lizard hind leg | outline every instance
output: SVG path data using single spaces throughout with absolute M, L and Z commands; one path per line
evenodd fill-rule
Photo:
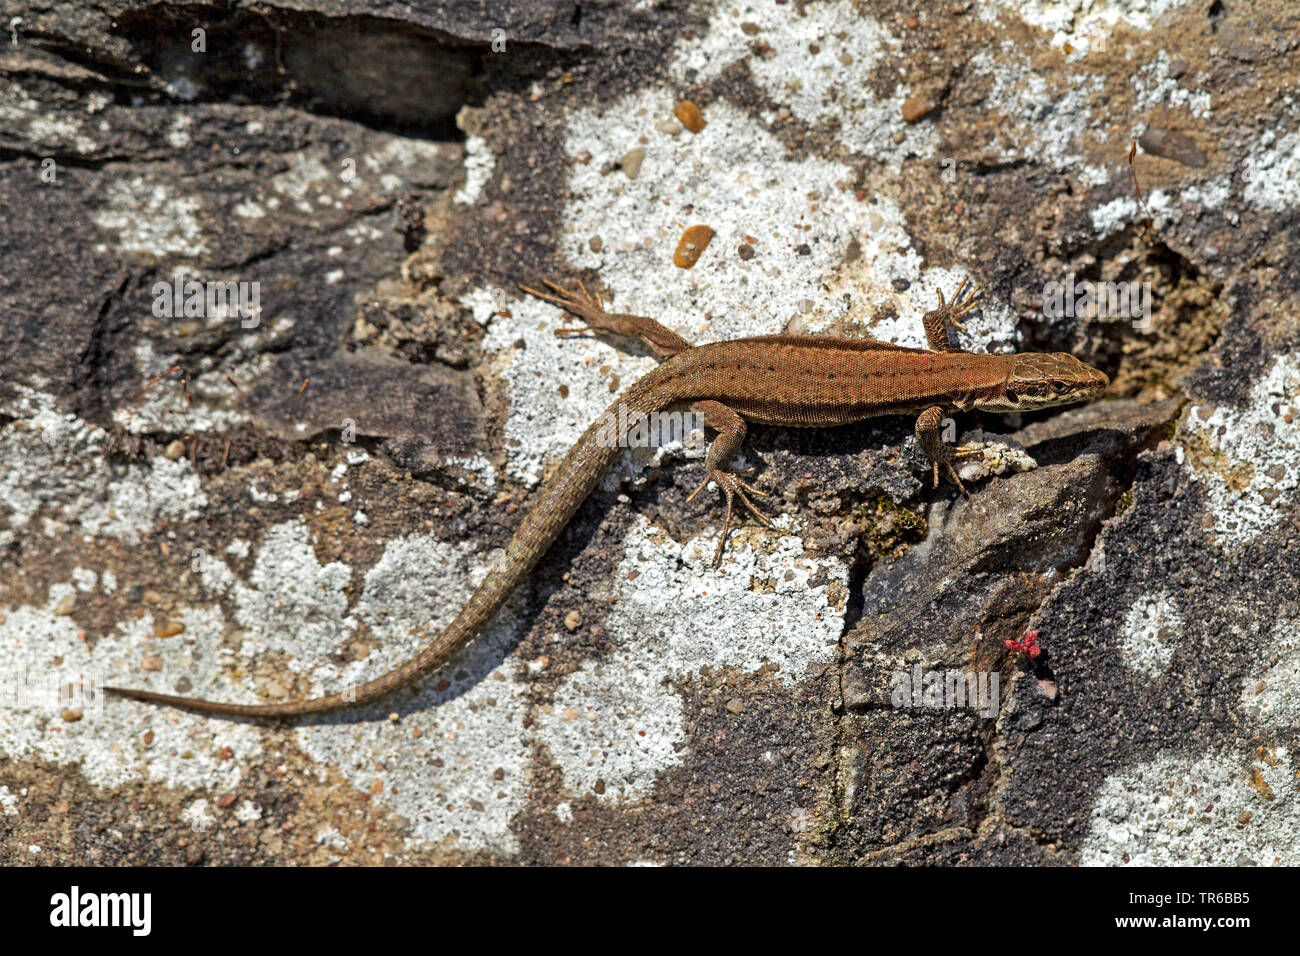
M 613 314 L 606 312 L 600 294 L 589 292 L 580 280 L 576 290 L 570 290 L 548 280 L 543 280 L 544 284 L 552 292 L 545 292 L 525 286 L 520 286 L 524 292 L 557 306 L 584 323 L 580 328 L 560 327 L 555 330 L 556 337 L 567 337 L 594 333 L 611 335 L 626 338 L 640 338 L 661 360 L 691 347 L 690 343 L 651 317 L 626 314 Z
M 932 406 L 924 411 L 917 419 L 915 426 L 916 439 L 922 451 L 932 463 L 934 488 L 939 486 L 940 466 L 944 467 L 963 496 L 970 497 L 952 462 L 963 458 L 974 457 L 983 453 L 978 446 L 969 445 L 953 448 L 944 443 L 941 436 L 941 426 L 943 418 L 943 410 L 941 406 Z
M 725 496 L 726 510 L 724 525 L 715 554 L 713 565 L 716 569 L 720 564 L 731 527 L 735 498 L 739 500 L 765 527 L 773 528 L 772 520 L 753 501 L 749 496 L 766 497 L 766 494 L 743 480 L 728 464 L 739 451 L 746 433 L 746 425 L 740 415 L 721 402 L 706 400 L 693 403 L 693 411 L 702 417 L 707 425 L 718 432 L 706 455 L 704 479 L 686 500 L 690 502 L 701 493 L 710 481 L 716 482 Z
M 554 282 L 543 279 L 543 284 L 552 292 L 544 292 L 525 286 L 519 288 L 535 297 L 551 303 L 584 322 L 588 326 L 599 326 L 607 316 L 600 295 L 589 292 L 581 281 L 578 281 L 576 290 L 566 289 Z M 585 329 L 562 328 L 557 330 L 557 335 L 570 335 L 579 333 Z

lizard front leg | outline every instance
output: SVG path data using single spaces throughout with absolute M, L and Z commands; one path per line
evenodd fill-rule
M 939 307 L 924 314 L 923 322 L 929 347 L 934 351 L 965 351 L 958 345 L 952 343 L 949 332 L 966 331 L 966 326 L 959 321 L 974 310 L 980 295 L 980 287 L 970 282 L 969 277 L 964 277 L 961 282 L 952 301 L 946 304 L 941 289 L 938 293 Z
M 952 448 L 941 440 L 941 425 L 943 418 L 943 407 L 933 406 L 924 411 L 918 418 L 915 425 L 915 434 L 921 450 L 932 461 L 934 486 L 939 487 L 939 469 L 941 464 L 945 467 L 963 496 L 970 497 L 952 463 L 956 459 L 981 455 L 980 449 L 973 447 L 964 447 Z
M 558 328 L 554 334 L 563 337 L 592 332 L 632 338 L 640 338 L 661 360 L 691 347 L 690 343 L 654 319 L 643 316 L 607 313 L 598 294 L 589 293 L 580 281 L 577 290 L 567 290 L 555 283 L 543 279 L 545 285 L 555 293 L 550 294 L 522 286 L 523 291 L 558 306 L 585 323 L 582 328 Z
M 740 450 L 746 433 L 745 420 L 732 409 L 721 402 L 707 400 L 694 403 L 692 409 L 704 419 L 706 424 L 718 432 L 706 455 L 704 480 L 686 500 L 691 502 L 713 480 L 725 494 L 726 512 L 724 525 L 715 555 L 713 567 L 719 566 L 731 526 L 734 499 L 738 498 L 768 529 L 773 527 L 771 520 L 749 499 L 748 494 L 766 496 L 761 492 L 745 482 L 731 469 L 730 464 Z

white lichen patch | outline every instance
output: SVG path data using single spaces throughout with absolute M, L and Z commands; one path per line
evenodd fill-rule
M 897 331 L 911 339 L 898 344 L 921 344 L 920 316 L 935 305 L 938 287 L 951 296 L 960 277 L 956 272 L 925 274 L 897 206 L 884 196 L 858 201 L 850 187 L 853 175 L 846 166 L 812 157 L 790 158 L 781 144 L 750 117 L 724 101 L 710 105 L 708 126 L 697 135 L 670 136 L 657 128 L 674 103 L 668 90 L 649 90 L 624 99 L 606 110 L 581 111 L 571 115 L 567 151 L 592 155 L 591 163 L 573 165 L 562 247 L 574 266 L 596 269 L 616 297 L 612 309 L 653 316 L 697 343 L 787 330 L 816 331 L 838 320 L 876 337 L 887 337 L 874 323 L 880 314 L 897 313 Z M 673 255 L 684 229 L 695 224 L 709 225 L 715 234 L 692 270 L 673 265 Z M 636 147 L 647 151 L 636 180 L 609 168 Z M 739 256 L 741 244 L 752 246 L 753 259 Z M 1010 338 L 1014 325 L 1005 325 L 998 338 Z
M 1081 850 L 1081 862 L 1092 865 L 1297 865 L 1300 861 L 1300 800 L 1297 769 L 1287 749 L 1259 747 L 1248 754 L 1218 750 L 1198 755 L 1166 751 L 1147 763 L 1115 773 L 1105 780 L 1093 808 L 1090 833 Z M 1274 623 L 1256 622 L 1256 634 L 1236 635 L 1255 652 L 1256 664 L 1242 683 L 1241 708 L 1249 719 L 1250 738 L 1293 730 L 1300 722 L 1300 620 L 1286 619 Z M 1164 668 L 1172 651 L 1167 645 L 1176 636 L 1182 625 L 1167 595 L 1155 595 L 1139 600 L 1126 616 L 1125 656 L 1139 672 L 1155 677 L 1140 661 Z
M 1161 49 L 1152 62 L 1138 66 L 1129 80 L 1135 95 L 1135 113 L 1147 114 L 1159 107 L 1185 109 L 1198 119 L 1204 119 L 1210 114 L 1211 98 L 1209 92 L 1190 90 L 1171 74 L 1172 59 L 1167 51 Z M 1138 135 L 1147 124 L 1141 119 L 1136 117 L 1132 135 Z
M 330 169 L 321 157 L 310 153 L 299 153 L 289 157 L 288 168 L 272 177 L 269 182 L 272 191 L 290 202 L 297 212 L 307 215 L 314 215 L 319 207 L 334 206 L 351 197 L 356 191 L 349 183 L 354 181 L 357 171 L 355 166 Z
M 619 587 L 605 625 L 617 650 L 605 660 L 587 664 L 565 679 L 536 720 L 538 737 L 563 771 L 566 784 L 577 796 L 592 794 L 605 801 L 631 801 L 649 794 L 658 773 L 683 761 L 685 740 L 683 705 L 676 683 L 699 674 L 702 668 L 729 668 L 749 674 L 773 667 L 776 678 L 789 686 L 806 677 L 809 669 L 833 659 L 842 628 L 847 571 L 837 560 L 808 557 L 799 538 L 769 532 L 753 543 L 734 533 L 721 572 L 711 569 L 715 533 L 680 544 L 639 518 L 625 540 L 624 557 L 612 577 Z
M 1262 725 L 1276 728 L 1300 726 L 1300 619 L 1288 619 L 1275 622 L 1269 635 L 1262 641 L 1261 669 L 1243 679 L 1241 704 L 1245 712 Z
M 99 148 L 97 142 L 87 129 L 88 124 L 71 112 L 57 112 L 37 100 L 10 73 L 0 87 L 0 121 L 11 134 L 19 137 L 42 157 L 68 153 L 91 154 Z M 49 167 L 42 164 L 42 174 Z
M 835 135 L 849 150 L 866 156 L 896 172 L 907 156 L 930 157 L 938 139 L 933 122 L 905 123 L 901 106 L 911 93 L 904 81 L 909 64 L 901 54 L 901 43 L 882 24 L 848 0 L 802 5 L 743 0 L 738 3 L 724 0 L 715 6 L 708 28 L 699 39 L 681 43 L 669 70 L 682 83 L 696 83 L 711 79 L 739 61 L 747 61 L 749 74 L 771 99 L 803 121 L 816 125 L 835 121 Z M 882 97 L 873 92 L 885 70 L 898 80 L 890 95 Z M 753 52 L 756 43 L 765 45 L 761 54 Z
M 478 199 L 484 186 L 488 182 L 495 167 L 495 157 L 487 147 L 482 136 L 473 135 L 466 138 L 465 146 L 466 153 L 464 162 L 465 172 L 465 185 L 457 191 L 453 198 L 456 203 L 470 205 L 474 204 Z
M 287 666 L 295 672 L 312 674 L 314 692 L 321 692 L 344 678 L 346 673 L 328 659 L 355 634 L 357 620 L 349 611 L 346 589 L 352 578 L 351 568 L 339 562 L 319 563 L 307 527 L 301 518 L 268 527 L 246 583 L 237 577 L 218 557 L 208 555 L 200 566 L 203 583 L 216 595 L 225 595 L 233 604 L 235 621 L 241 629 L 240 659 L 250 661 L 269 650 L 287 654 Z M 238 699 L 245 702 L 261 702 L 251 687 L 244 687 Z M 196 686 L 196 692 L 206 697 L 208 688 Z
M 1181 616 L 1169 594 L 1153 594 L 1140 597 L 1126 613 L 1120 634 L 1120 650 L 1125 663 L 1139 676 L 1155 679 L 1163 674 L 1172 659 L 1177 641 L 1181 638 L 1184 626 Z
M 53 583 L 45 605 L 4 609 L 0 632 L 0 749 L 14 758 L 42 759 L 76 766 L 87 780 L 102 787 L 148 778 L 176 788 L 233 787 L 239 783 L 241 760 L 261 752 L 259 733 L 248 725 L 206 719 L 182 712 L 164 712 L 145 704 L 120 700 L 101 701 L 94 695 L 100 686 L 140 686 L 146 676 L 173 692 L 181 679 L 213 686 L 219 694 L 231 691 L 230 682 L 219 679 L 230 656 L 219 647 L 225 623 L 219 608 L 191 608 L 177 612 L 185 636 L 157 640 L 152 614 L 121 623 L 91 647 L 77 623 L 77 591 L 73 583 Z M 69 721 L 63 717 L 66 710 L 81 711 L 81 719 Z M 221 759 L 226 747 L 233 759 Z
M 1281 521 L 1285 510 L 1294 505 L 1300 480 L 1300 352 L 1280 354 L 1253 388 L 1244 407 L 1192 405 L 1186 418 L 1183 434 L 1187 448 L 1183 463 L 1204 491 L 1213 528 L 1229 545 L 1249 541 L 1267 532 Z
M 391 194 L 412 186 L 438 186 L 446 164 L 447 147 L 440 143 L 415 138 L 394 136 L 364 157 L 357 173 L 367 183 L 372 175 L 376 176 L 379 189 Z
M 211 810 L 207 799 L 200 799 L 194 801 L 181 811 L 181 818 L 190 825 L 193 832 L 199 833 L 208 831 L 217 821 Z
M 1149 31 L 1164 14 L 1186 4 L 1189 0 L 994 0 L 976 5 L 976 13 L 985 21 L 996 21 L 999 9 L 1010 13 L 1050 34 L 1052 44 L 1058 48 L 1099 53 L 1107 51 L 1111 32 L 1120 27 Z
M 150 181 L 141 176 L 108 179 L 102 204 L 91 214 L 91 219 L 123 252 L 158 257 L 178 256 L 188 258 L 198 257 L 208 251 L 200 219 L 203 215 L 203 204 L 198 197 L 177 192 L 173 182 Z
M 191 520 L 199 515 L 208 502 L 200 481 L 187 460 L 173 461 L 158 456 L 145 464 L 120 465 L 107 462 L 104 451 L 107 433 L 60 409 L 52 396 L 18 385 L 18 398 L 2 410 L 18 418 L 0 430 L 0 455 L 8 464 L 0 474 L 0 517 L 13 529 L 26 527 L 38 512 L 56 517 L 60 523 L 73 526 L 88 534 L 106 534 L 134 542 L 152 531 L 160 519 Z M 13 532 L 0 530 L 0 542 Z
M 0 688 L 57 671 L 70 682 L 135 687 L 237 702 L 265 702 L 266 683 L 249 677 L 268 650 L 283 653 L 290 670 L 308 675 L 312 694 L 335 691 L 377 676 L 412 658 L 456 614 L 487 570 L 467 548 L 416 535 L 390 542 L 381 560 L 367 572 L 356 608 L 349 609 L 346 593 L 353 571 L 343 564 L 318 561 L 306 526 L 296 519 L 267 529 L 245 582 L 214 556 L 204 554 L 198 566 L 205 588 L 231 605 L 241 641 L 236 650 L 222 642 L 229 627 L 220 606 L 181 608 L 169 616 L 183 624 L 182 636 L 158 639 L 153 615 L 131 620 L 97 642 L 92 653 L 78 636 L 77 602 L 91 576 L 84 571 L 52 588 L 46 605 L 5 610 L 0 628 Z M 527 704 L 517 662 L 510 654 L 518 627 L 510 604 L 491 627 L 408 698 L 391 697 L 368 709 L 340 713 L 296 730 L 301 748 L 310 758 L 332 767 L 410 822 L 412 845 L 442 844 L 461 849 L 515 850 L 508 822 L 524 805 L 530 747 L 524 726 Z M 142 777 L 177 787 L 231 789 L 238 783 L 240 760 L 260 753 L 262 728 L 114 699 L 72 723 L 60 716 L 68 701 L 29 701 L 0 709 L 0 751 L 77 765 L 92 783 L 111 786 Z M 358 635 L 361 621 L 382 644 L 345 666 L 335 662 L 341 646 Z M 235 814 L 242 821 L 256 820 L 260 811 L 250 805 Z M 205 805 L 194 805 L 192 825 L 201 827 Z M 399 707 L 406 715 L 395 723 L 387 715 Z
M 1263 208 L 1279 212 L 1300 208 L 1300 132 L 1290 132 L 1278 138 L 1275 130 L 1265 130 L 1260 133 L 1262 151 L 1248 160 L 1242 174 L 1246 184 L 1243 195 L 1246 200 Z
M 7 786 L 0 785 L 0 812 L 7 816 L 14 816 L 18 815 L 18 808 L 19 799 L 18 795 L 10 791 Z
M 487 489 L 492 489 L 496 487 L 497 479 L 497 469 L 488 459 L 481 455 L 477 454 L 467 457 L 462 457 L 451 455 L 444 457 L 443 462 L 448 465 L 458 467 L 473 476 L 472 482 L 463 478 L 461 484 L 468 484 L 473 483 Z
M 505 381 L 510 399 L 510 414 L 504 425 L 504 443 L 507 454 L 506 474 L 532 485 L 540 481 L 547 465 L 561 458 L 583 432 L 617 397 L 617 390 L 654 368 L 654 360 L 623 352 L 593 337 L 559 338 L 553 332 L 561 324 L 558 309 L 531 298 L 509 303 L 509 317 L 495 314 L 492 296 L 485 290 L 477 290 L 462 301 L 489 326 L 482 345 L 493 359 L 492 368 Z
M 1300 864 L 1300 797 L 1297 793 L 1297 770 L 1288 751 L 1278 746 L 1275 750 L 1261 748 L 1245 759 L 1239 753 L 1215 752 L 1196 758 L 1168 753 L 1140 766 L 1112 775 L 1103 783 L 1092 812 L 1090 832 L 1080 852 L 1083 865 L 1185 866 L 1190 865 L 1273 865 L 1294 866 Z
M 1049 82 L 1048 76 L 1034 71 L 1029 60 L 1008 41 L 999 51 L 980 50 L 971 57 L 971 71 L 989 76 L 991 88 L 986 100 L 987 108 L 1002 115 L 1004 135 L 986 146 L 986 151 L 1005 163 L 1025 159 L 1063 171 L 1084 185 L 1097 185 L 1109 181 L 1113 172 L 1084 163 L 1084 143 L 1096 117 L 1104 84 L 1101 76 L 1075 71 Z
M 158 354 L 147 341 L 136 348 L 133 358 L 141 388 L 130 403 L 116 406 L 111 414 L 114 424 L 133 434 L 164 432 L 193 434 L 229 429 L 251 420 L 247 408 L 246 391 L 274 365 L 274 356 L 264 354 L 231 369 L 217 368 L 196 375 L 182 383 L 179 374 L 171 371 L 181 357 L 174 353 Z M 219 321 L 238 322 L 238 318 L 230 317 Z
M 302 749 L 315 760 L 332 765 L 361 790 L 409 821 L 411 845 L 439 844 L 462 850 L 490 849 L 513 853 L 517 844 L 509 828 L 510 819 L 524 806 L 529 748 L 524 723 L 527 706 L 517 660 L 509 655 L 518 631 L 513 609 L 509 604 L 486 631 L 439 670 L 440 679 L 421 682 L 416 696 L 396 695 L 373 706 L 301 727 L 297 733 Z M 355 614 L 384 639 L 383 647 L 347 668 L 348 684 L 370 679 L 411 658 L 453 618 L 487 570 L 468 549 L 418 534 L 389 542 L 381 559 L 366 575 L 364 592 Z M 319 669 L 330 668 L 327 647 L 314 652 L 309 662 Z M 396 722 L 386 718 L 396 709 L 402 714 Z

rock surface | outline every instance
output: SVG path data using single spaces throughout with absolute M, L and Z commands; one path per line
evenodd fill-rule
M 225 8 L 115 0 L 32 9 L 4 0 L 0 72 L 0 291 L 8 337 L 0 378 L 0 863 L 1279 863 L 1300 864 L 1300 104 L 1300 13 L 1286 0 L 1206 5 L 1173 0 L 870 2 L 341 3 L 319 0 Z M 625 457 L 493 626 L 441 673 L 381 704 L 291 727 L 259 727 L 93 697 L 95 681 L 247 701 L 289 699 L 357 682 L 403 661 L 456 612 L 564 449 L 652 358 L 592 338 L 555 338 L 560 312 L 516 291 L 546 276 L 600 287 L 619 309 L 656 316 L 693 341 L 798 330 L 921 342 L 920 315 L 968 273 L 986 290 L 962 343 L 973 350 L 1069 350 L 1113 377 L 1106 402 L 1020 419 L 963 415 L 962 439 L 989 443 L 969 500 L 931 485 L 905 419 L 819 432 L 752 428 L 745 453 L 778 516 L 776 532 L 746 524 L 715 572 L 716 501 L 686 503 L 702 465 L 671 451 Z M 1088 281 L 1148 290 L 1139 313 L 1055 307 L 1060 286 Z M 258 291 L 253 305 L 184 308 L 187 280 Z M 696 225 L 713 230 L 691 269 L 672 264 L 682 233 Z M 948 675 L 975 675 L 975 699 L 949 705 Z M 1036 629 L 1039 657 L 1006 647 Z

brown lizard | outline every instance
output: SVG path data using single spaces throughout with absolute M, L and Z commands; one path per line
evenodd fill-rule
M 714 564 L 718 563 L 731 526 L 734 500 L 738 499 L 766 525 L 771 523 L 749 497 L 762 494 L 730 467 L 746 435 L 746 422 L 803 427 L 836 426 L 879 415 L 918 414 L 914 430 L 921 449 L 933 464 L 936 487 L 941 464 L 966 495 L 952 462 L 979 449 L 949 447 L 939 437 L 944 412 L 952 410 L 1025 411 L 1097 398 L 1108 385 L 1107 375 L 1066 353 L 977 354 L 964 351 L 950 341 L 950 331 L 966 329 L 959 320 L 974 309 L 979 291 L 964 280 L 950 303 L 939 293 L 939 305 L 923 319 L 929 349 L 906 348 L 876 340 L 804 335 L 769 335 L 694 346 L 652 318 L 605 312 L 600 297 L 547 283 L 553 294 L 525 288 L 528 293 L 557 305 L 586 323 L 582 328 L 558 328 L 556 335 L 589 332 L 642 339 L 664 362 L 628 388 L 606 414 L 625 408 L 627 421 L 688 402 L 717 434 L 706 455 L 704 480 L 691 499 L 713 480 L 725 495 L 726 517 Z M 543 556 L 622 450 L 620 443 L 602 439 L 600 419 L 579 438 L 539 491 L 534 504 L 505 548 L 504 561 L 487 575 L 450 625 L 410 661 L 355 688 L 309 700 L 270 704 L 233 704 L 106 686 L 107 694 L 180 707 L 198 712 L 249 718 L 288 718 L 325 712 L 374 700 L 438 668 L 480 632 Z

